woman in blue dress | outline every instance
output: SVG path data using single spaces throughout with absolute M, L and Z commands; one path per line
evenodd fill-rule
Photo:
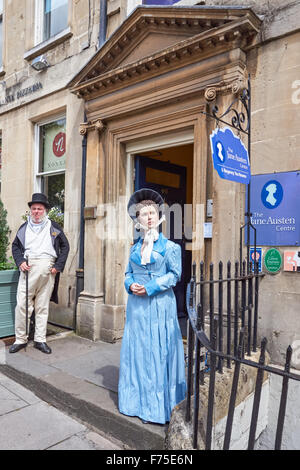
M 186 387 L 184 355 L 182 339 L 177 316 L 177 308 L 175 295 L 172 289 L 180 279 L 181 273 L 181 247 L 169 240 L 161 233 L 159 234 L 157 228 L 164 218 L 159 220 L 159 213 L 158 206 L 163 204 L 163 199 L 157 192 L 149 189 L 141 189 L 132 195 L 128 204 L 128 210 L 131 217 L 138 222 L 138 227 L 143 231 L 143 236 L 132 246 L 125 279 L 125 287 L 129 295 L 126 313 L 126 320 L 120 358 L 119 395 L 119 409 L 121 413 L 131 416 L 138 416 L 144 422 L 165 423 L 169 421 L 173 407 L 185 398 Z

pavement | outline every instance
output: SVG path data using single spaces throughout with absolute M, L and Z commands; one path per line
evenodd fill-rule
M 122 449 L 122 444 L 110 441 L 105 437 L 38 398 L 35 394 L 6 376 L 0 373 L 0 450 L 118 450 Z
M 46 440 L 40 445 L 45 446 L 58 445 L 58 439 L 66 444 L 66 439 L 73 439 L 68 443 L 78 442 L 78 446 L 91 445 L 95 444 L 86 441 L 87 427 L 92 429 L 110 439 L 124 449 L 163 449 L 167 426 L 156 424 L 144 424 L 139 418 L 122 415 L 118 410 L 118 398 L 117 393 L 121 340 L 113 344 L 100 341 L 95 342 L 79 337 L 72 332 L 56 333 L 47 338 L 47 344 L 52 348 L 52 354 L 47 355 L 33 348 L 33 343 L 29 342 L 28 347 L 14 354 L 8 354 L 8 347 L 0 340 L 0 393 L 6 393 L 11 394 L 11 412 L 9 409 L 10 397 L 0 405 L 0 429 L 7 429 L 3 425 L 15 416 L 38 416 L 41 412 L 51 420 L 51 426 L 57 416 L 57 425 L 53 425 L 54 429 L 60 430 L 63 436 L 58 436 L 56 444 Z M 63 412 L 71 419 L 70 423 L 66 422 L 66 434 L 64 425 L 60 428 L 58 412 Z M 72 418 L 81 422 L 83 427 L 76 427 L 76 423 L 71 424 Z M 30 401 L 26 400 L 25 388 L 30 397 Z M 22 393 L 18 394 L 20 384 L 22 388 Z M 22 401 L 18 409 L 18 399 Z M 16 382 L 16 390 L 12 385 Z M 69 437 L 65 437 L 67 433 L 71 433 Z M 103 442 L 97 445 L 107 445 Z

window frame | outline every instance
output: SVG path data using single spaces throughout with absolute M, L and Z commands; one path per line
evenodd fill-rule
M 51 115 L 46 119 L 39 121 L 34 124 L 35 129 L 34 132 L 34 173 L 33 177 L 34 185 L 34 192 L 42 192 L 42 181 L 44 177 L 57 175 L 62 174 L 66 174 L 66 166 L 62 171 L 61 169 L 57 170 L 50 171 L 44 172 L 40 171 L 41 154 L 40 137 L 40 131 L 42 126 L 49 124 L 61 119 L 67 119 L 66 112 L 60 112 L 62 113 Z
M 5 73 L 4 66 L 5 60 L 5 46 L 4 48 L 5 42 L 5 0 L 2 0 L 2 12 L 0 9 L 0 20 L 2 24 L 2 49 L 1 54 L 0 73 L 0 77 L 4 75 Z
M 68 17 L 66 27 L 61 31 L 52 36 L 45 39 L 44 36 L 44 22 L 45 18 L 44 9 L 44 0 L 35 0 L 34 9 L 34 25 L 35 23 L 34 32 L 34 47 L 44 44 L 55 42 L 57 38 L 65 35 L 70 33 L 70 28 L 71 8 L 72 2 L 66 0 L 67 4 L 68 13 Z

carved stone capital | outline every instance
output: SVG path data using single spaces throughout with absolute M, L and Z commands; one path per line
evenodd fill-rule
M 241 90 L 247 89 L 247 80 L 244 78 L 239 78 L 230 83 L 223 83 L 207 87 L 205 90 L 204 95 L 205 99 L 210 102 L 215 100 L 217 96 L 217 94 L 220 94 L 230 92 L 233 94 L 237 94 L 241 92 L 243 91 Z
M 97 130 L 99 133 L 100 136 L 104 130 L 105 130 L 106 126 L 104 122 L 98 119 L 93 121 L 89 121 L 86 123 L 81 123 L 79 127 L 79 132 L 82 136 L 86 135 L 88 131 L 93 130 Z

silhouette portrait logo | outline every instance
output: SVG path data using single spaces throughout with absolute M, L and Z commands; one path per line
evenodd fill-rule
M 217 156 L 222 163 L 224 163 L 225 159 L 226 159 L 224 146 L 223 145 L 220 141 L 217 141 L 216 144 L 215 151 Z
M 274 180 L 269 181 L 264 184 L 261 194 L 261 198 L 262 202 L 267 209 L 274 209 L 278 207 L 281 203 L 283 198 L 283 190 L 282 186 L 278 181 Z

